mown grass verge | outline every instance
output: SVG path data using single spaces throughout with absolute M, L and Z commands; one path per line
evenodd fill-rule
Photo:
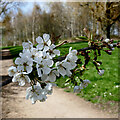
M 102 61 L 102 63 L 101 68 L 105 70 L 105 71 L 104 75 L 100 76 L 97 72 L 97 71 L 92 63 L 93 62 L 89 62 L 89 64 L 87 66 L 88 70 L 85 71 L 83 76 L 80 77 L 83 79 L 89 79 L 91 82 L 91 84 L 90 84 L 79 93 L 77 95 L 84 98 L 85 99 L 92 102 L 93 103 L 104 103 L 110 101 L 119 101 L 119 94 L 118 89 L 120 85 L 120 82 L 118 80 L 118 48 L 115 48 L 115 49 L 112 54 L 113 55 L 109 55 L 104 52 L 102 52 L 100 57 L 97 58 L 101 61 Z M 58 79 L 56 83 L 59 87 L 66 88 L 65 91 L 69 92 L 73 92 L 73 87 L 75 86 L 71 83 L 66 83 L 67 79 L 68 79 L 67 77 L 63 78 L 62 77 Z M 67 53 L 70 46 L 71 46 L 75 49 L 78 49 L 83 48 L 87 46 L 87 43 L 75 43 L 73 44 L 67 44 L 63 46 L 60 47 L 60 50 L 62 54 L 66 54 Z M 92 54 L 89 55 L 92 56 Z

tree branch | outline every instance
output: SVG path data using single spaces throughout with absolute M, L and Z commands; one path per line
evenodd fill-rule
M 110 24 L 113 25 L 120 17 L 120 13 L 116 18 L 112 19 L 113 22 Z
M 87 47 L 77 50 L 78 52 L 83 51 L 90 50 L 93 49 L 91 50 L 98 49 L 94 47 L 96 46 L 90 46 L 92 47 Z M 4 81 L 1 83 L 0 84 L 0 88 L 12 82 L 12 78 L 7 79 L 9 80 Z M 54 59 L 55 62 L 64 60 L 67 54 L 66 55 L 59 57 L 56 59 Z M 113 47 L 117 47 L 118 43 L 120 46 L 120 42 L 116 43 L 113 43 Z M 106 47 L 105 45 L 102 45 L 100 46 L 101 48 Z M 64 40 L 64 42 L 59 45 L 60 46 L 62 46 L 60 45 L 65 43 L 65 42 Z

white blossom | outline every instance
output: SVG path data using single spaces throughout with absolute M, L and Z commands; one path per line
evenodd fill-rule
M 109 44 L 110 47 L 113 47 L 113 44 Z
M 79 93 L 82 89 L 87 87 L 90 82 L 90 81 L 86 79 L 87 80 L 83 80 L 83 81 L 79 86 L 75 86 L 74 88 L 74 92 Z
M 46 83 L 48 84 L 44 87 L 46 88 L 44 88 L 47 93 L 47 94 L 51 95 L 52 93 L 52 84 L 50 83 Z
M 99 67 L 101 65 L 98 61 L 97 64 Z
M 30 99 L 32 102 L 33 105 L 38 99 L 38 95 L 39 97 L 40 92 L 42 89 L 40 85 L 40 84 L 37 83 L 37 85 L 34 85 L 28 88 L 27 87 L 26 94 L 26 99 Z
M 101 76 L 104 74 L 104 70 L 99 70 L 98 74 Z
M 70 46 L 69 53 L 66 57 L 65 60 L 64 60 L 61 62 L 56 62 L 56 65 L 58 69 L 58 72 L 63 76 L 68 75 L 66 76 L 71 76 L 71 74 L 72 74 L 70 70 L 74 69 L 77 65 L 75 62 L 76 62 L 78 58 L 77 59 L 76 53 L 77 55 L 77 51 L 75 50 L 70 50 L 73 48 L 71 47 Z
M 82 89 L 84 88 L 81 86 L 75 86 L 74 89 L 73 93 L 74 92 L 75 93 L 79 93 L 81 90 Z
M 33 59 L 28 57 L 24 55 L 22 55 L 20 59 L 20 57 L 16 58 L 15 63 L 17 66 L 18 73 L 19 72 L 24 72 L 31 73 L 33 68 L 32 67 L 33 63 Z
M 19 55 L 22 59 L 26 58 L 30 58 L 32 55 L 29 49 L 25 50 L 23 53 L 19 53 Z
M 107 38 L 108 39 L 103 40 L 107 43 L 111 40 Z
M 55 49 L 56 46 L 53 44 L 49 47 L 49 51 L 48 51 L 51 57 L 55 57 L 56 55 L 59 56 L 60 56 L 60 51 Z
M 43 54 L 42 58 L 45 59 L 52 59 L 52 56 L 44 50 L 43 49 Z
M 38 83 L 36 85 L 32 85 L 34 86 L 32 87 L 27 88 L 26 92 L 27 94 L 26 95 L 26 99 L 30 99 L 32 102 L 32 104 L 36 103 L 37 99 L 38 100 L 42 102 L 46 100 L 47 98 L 47 96 L 45 95 L 53 93 L 52 92 L 52 84 L 48 83 L 47 84 L 44 89 L 41 87 L 40 83 L 36 82 Z
M 112 48 L 112 52 L 114 49 L 115 48 Z
M 22 73 L 16 73 L 13 78 L 12 81 L 13 82 L 18 82 L 20 86 L 24 86 L 25 85 L 25 81 L 27 81 L 29 84 L 31 80 L 30 79 L 28 76 L 29 75 L 24 74 L 24 72 Z
M 11 77 L 14 76 L 14 75 L 17 71 L 16 67 L 12 66 L 8 69 L 8 73 L 10 77 L 11 75 Z
M 86 79 L 87 80 L 83 80 L 83 83 L 82 81 L 81 86 L 85 87 L 86 88 L 90 82 L 90 81 Z
M 62 62 L 58 62 L 60 61 L 56 62 L 56 66 L 58 70 L 59 73 L 63 76 L 67 75 L 66 74 L 66 71 L 64 67 L 62 66 Z
M 69 48 L 69 53 L 66 57 L 66 60 L 72 63 L 75 63 L 77 60 L 78 59 L 76 55 L 77 55 L 77 50 L 72 50 L 72 47 Z
M 70 47 L 69 50 L 69 54 L 73 53 L 71 54 L 75 55 L 77 54 L 77 50 L 72 50 L 72 47 Z
M 38 43 L 37 48 L 38 50 L 42 50 L 44 47 L 45 52 L 46 51 L 48 50 L 50 45 L 51 45 L 51 42 L 49 34 L 43 34 L 43 40 L 42 37 L 38 36 L 40 37 L 36 38 L 36 42 Z
M 38 61 L 40 62 L 36 64 L 37 72 L 38 72 L 38 76 L 41 77 L 43 73 L 44 74 L 49 74 L 51 70 L 50 66 L 51 68 L 53 64 L 53 61 L 49 59 L 43 59 L 42 61 Z
M 39 54 L 37 53 L 39 53 L 37 49 L 36 48 L 32 48 L 30 51 L 31 53 L 31 57 L 34 61 L 35 57 L 38 57 Z
M 12 82 L 18 82 L 20 86 L 24 86 L 26 82 L 30 83 L 31 87 L 27 88 L 26 92 L 26 99 L 30 99 L 32 102 L 33 105 L 38 100 L 42 102 L 46 100 L 48 95 L 52 94 L 52 90 L 53 86 L 55 86 L 56 77 L 59 77 L 61 74 L 64 78 L 65 75 L 70 76 L 72 75 L 71 69 L 72 71 L 77 65 L 76 63 L 78 58 L 77 57 L 77 50 L 72 50 L 72 47 L 69 48 L 69 52 L 65 59 L 61 61 L 54 63 L 53 58 L 60 55 L 60 51 L 55 48 L 57 47 L 53 44 L 51 44 L 51 42 L 49 34 L 43 34 L 43 37 L 40 37 L 40 36 L 36 38 L 37 45 L 35 48 L 33 45 L 30 41 L 26 42 L 23 42 L 23 52 L 19 53 L 19 57 L 15 59 L 15 66 L 17 67 L 13 67 L 13 66 L 8 69 L 9 76 L 13 76 Z M 79 91 L 88 84 L 88 81 L 84 81 L 84 84 L 80 84 L 79 86 L 74 88 L 74 91 Z M 38 75 L 37 77 L 36 75 L 36 71 Z M 30 79 L 32 79 L 32 83 L 31 81 Z
M 27 42 L 23 42 L 22 44 L 23 48 L 23 52 L 25 52 L 27 50 L 32 48 L 33 46 L 33 44 L 29 41 Z
M 60 77 L 59 76 L 59 72 L 55 70 L 52 70 L 47 77 L 46 81 L 55 82 L 56 80 L 56 76 Z

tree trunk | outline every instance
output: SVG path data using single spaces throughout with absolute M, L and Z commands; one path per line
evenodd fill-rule
M 106 32 L 107 35 L 107 38 L 110 39 L 110 30 L 111 26 L 109 24 L 106 29 L 107 34 Z
M 107 24 L 106 30 L 107 34 L 106 34 L 108 39 L 110 39 L 110 30 L 111 26 L 110 21 L 111 17 L 110 16 L 110 8 L 111 4 L 112 3 L 108 2 L 106 4 L 106 14 L 107 22 L 106 20 Z

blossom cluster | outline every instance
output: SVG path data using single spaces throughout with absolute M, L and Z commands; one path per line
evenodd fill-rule
M 103 43 L 107 44 L 107 48 L 109 48 L 109 50 L 103 50 L 110 55 L 111 55 L 113 50 L 114 50 L 113 41 L 114 40 L 111 40 L 107 38 L 108 39 L 104 39 L 103 42 Z M 98 69 L 98 73 L 101 77 L 103 75 L 105 71 L 101 69 Z M 97 66 L 98 66 L 102 65 L 98 62 L 96 62 Z M 94 60 L 94 62 L 95 62 L 95 61 Z
M 31 100 L 33 104 L 38 100 L 41 101 L 41 102 L 46 100 L 47 99 L 47 95 L 52 93 L 52 89 L 53 85 L 56 80 L 56 77 L 59 77 L 61 74 L 64 78 L 65 75 L 70 76 L 72 75 L 71 69 L 72 71 L 77 65 L 76 63 L 78 58 L 77 57 L 77 50 L 72 50 L 72 47 L 70 47 L 69 52 L 64 60 L 55 62 L 54 59 L 56 56 L 60 56 L 60 51 L 56 49 L 56 45 L 52 44 L 50 38 L 49 34 L 43 34 L 43 37 L 40 37 L 40 36 L 36 38 L 37 45 L 35 47 L 30 41 L 26 42 L 23 42 L 22 47 L 23 45 L 23 50 L 20 54 L 19 52 L 19 57 L 16 58 L 15 62 L 15 66 L 11 66 L 8 70 L 9 76 L 13 76 L 12 82 L 19 82 L 17 83 L 21 86 L 23 86 L 27 83 L 25 82 L 30 83 L 31 86 L 26 90 L 27 94 L 26 95 L 26 99 L 30 99 Z
M 74 92 L 78 93 L 83 89 L 87 87 L 90 82 L 90 81 L 86 79 L 84 80 L 83 80 L 81 84 L 79 86 L 75 86 L 74 88 Z

